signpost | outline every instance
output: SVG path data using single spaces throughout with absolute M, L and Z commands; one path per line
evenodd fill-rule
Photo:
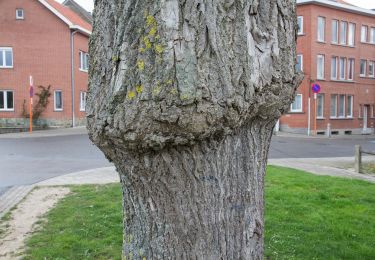
M 314 83 L 311 88 L 313 93 L 314 93 L 314 111 L 315 109 L 314 118 L 314 132 L 316 136 L 317 134 L 317 125 L 316 127 L 317 121 L 317 94 L 320 93 L 321 89 L 320 85 L 318 83 Z
M 30 102 L 30 128 L 29 130 L 31 134 L 33 130 L 32 117 L 33 119 L 33 110 L 32 112 L 33 106 L 33 96 L 34 92 L 33 85 L 33 79 L 31 75 L 30 78 L 30 86 L 29 90 Z

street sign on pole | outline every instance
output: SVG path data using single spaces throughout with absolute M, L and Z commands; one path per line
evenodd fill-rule
M 318 83 L 314 83 L 312 86 L 312 89 L 313 93 L 317 94 L 320 93 L 321 89 L 320 85 Z

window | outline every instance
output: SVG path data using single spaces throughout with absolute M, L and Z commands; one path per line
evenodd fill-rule
M 324 55 L 317 55 L 317 79 L 324 79 Z
M 367 42 L 368 28 L 367 26 L 363 25 L 362 24 L 361 31 L 361 42 Z
M 298 72 L 302 72 L 303 70 L 303 55 L 297 55 L 296 71 Z
M 353 116 L 353 96 L 349 95 L 347 97 L 347 113 L 346 111 L 347 117 L 352 118 Z
M 333 118 L 337 117 L 337 95 L 331 95 L 330 113 L 330 117 Z
M 325 18 L 323 17 L 318 17 L 318 23 L 317 36 L 317 40 L 321 42 L 324 42 L 325 40 Z
M 14 111 L 14 98 L 13 91 L 5 90 L 7 91 L 1 90 L 0 91 L 0 111 Z
M 24 10 L 22 9 L 16 9 L 16 19 L 19 20 L 23 20 L 24 18 Z
M 338 20 L 332 20 L 332 43 L 336 43 L 337 45 L 338 41 Z
M 316 117 L 319 118 L 324 118 L 324 94 L 318 94 L 317 97 L 317 113 Z
M 0 68 L 13 68 L 13 53 L 12 48 L 6 47 L 0 47 Z
M 370 31 L 370 41 L 371 43 L 375 44 L 375 27 L 372 27 Z
M 60 90 L 56 90 L 54 93 L 54 110 L 57 111 L 62 111 L 63 109 L 63 108 L 62 91 Z
M 80 70 L 82 71 L 86 71 L 86 72 L 88 71 L 89 55 L 86 53 L 81 51 L 79 52 L 80 60 Z
M 340 24 L 340 44 L 345 45 L 347 44 L 347 22 L 343 22 L 343 20 Z
M 366 76 L 366 65 L 367 61 L 362 59 L 360 61 L 360 76 L 364 76 L 362 77 Z
M 87 93 L 85 92 L 80 92 L 80 111 L 85 111 L 86 103 L 86 99 Z
M 297 18 L 298 30 L 297 32 L 299 36 L 300 35 L 303 34 L 303 16 L 298 16 Z
M 297 94 L 294 101 L 291 105 L 291 112 L 302 112 L 302 94 Z
M 354 80 L 354 75 L 355 63 L 353 58 L 349 58 L 351 59 L 348 59 L 348 80 Z
M 331 79 L 337 79 L 337 63 L 338 57 L 334 56 L 333 58 L 332 56 L 331 63 Z
M 346 58 L 340 57 L 339 62 L 339 76 L 340 80 L 345 80 L 345 72 Z
M 371 77 L 375 77 L 375 70 L 374 72 L 375 68 L 375 61 L 369 61 L 368 72 L 368 76 Z
M 345 117 L 345 95 L 339 95 L 338 106 L 339 109 L 338 114 L 340 118 Z
M 348 38 L 348 45 L 350 46 L 354 46 L 355 44 L 355 24 L 353 23 L 349 23 Z

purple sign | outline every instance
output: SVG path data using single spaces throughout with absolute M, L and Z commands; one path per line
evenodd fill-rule
M 34 90 L 33 91 L 33 86 L 30 86 L 29 92 L 30 94 L 30 98 L 33 98 Z
M 318 83 L 314 83 L 312 86 L 312 89 L 313 93 L 320 93 L 321 89 L 320 85 Z

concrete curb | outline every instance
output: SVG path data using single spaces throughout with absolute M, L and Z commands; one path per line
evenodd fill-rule
M 24 186 L 15 186 L 6 191 L 0 198 L 0 219 L 11 209 L 16 205 L 24 198 L 28 195 L 31 190 L 36 186 L 33 185 L 28 185 Z

